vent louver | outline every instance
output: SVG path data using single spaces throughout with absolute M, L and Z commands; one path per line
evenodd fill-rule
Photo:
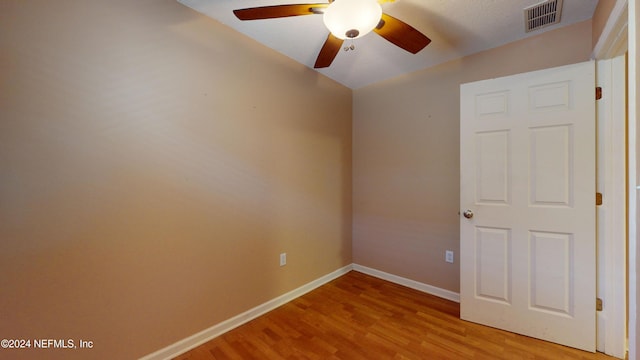
M 530 32 L 551 25 L 556 24 L 560 22 L 562 6 L 563 0 L 548 0 L 524 9 L 525 27 L 525 32 Z

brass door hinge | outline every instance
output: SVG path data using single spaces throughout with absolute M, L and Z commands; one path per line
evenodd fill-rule
M 603 197 L 602 193 L 597 192 L 596 195 L 596 205 L 598 206 L 602 205 L 603 201 Z
M 596 311 L 602 311 L 603 309 L 603 303 L 602 299 L 598 298 L 596 298 Z
M 602 88 L 600 87 L 596 87 L 596 100 L 600 100 L 602 97 Z

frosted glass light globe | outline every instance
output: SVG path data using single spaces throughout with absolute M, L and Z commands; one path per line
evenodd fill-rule
M 334 0 L 325 10 L 323 17 L 324 24 L 334 36 L 341 39 L 356 38 L 364 36 L 376 27 L 380 20 L 382 13 L 381 7 L 376 0 Z

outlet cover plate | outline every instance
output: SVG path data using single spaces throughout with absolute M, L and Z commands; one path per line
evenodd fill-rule
M 454 255 L 453 251 L 448 250 L 446 251 L 445 252 L 445 261 L 449 263 L 453 263 L 454 261 Z
M 280 266 L 285 266 L 287 261 L 286 257 L 286 253 L 281 253 L 280 256 Z

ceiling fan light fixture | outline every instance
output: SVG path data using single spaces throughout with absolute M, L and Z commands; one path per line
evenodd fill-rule
M 377 0 L 334 0 L 326 9 L 323 16 L 323 20 L 325 25 L 334 36 L 340 39 L 353 39 L 361 37 L 373 30 L 378 24 L 382 15 L 382 9 Z

